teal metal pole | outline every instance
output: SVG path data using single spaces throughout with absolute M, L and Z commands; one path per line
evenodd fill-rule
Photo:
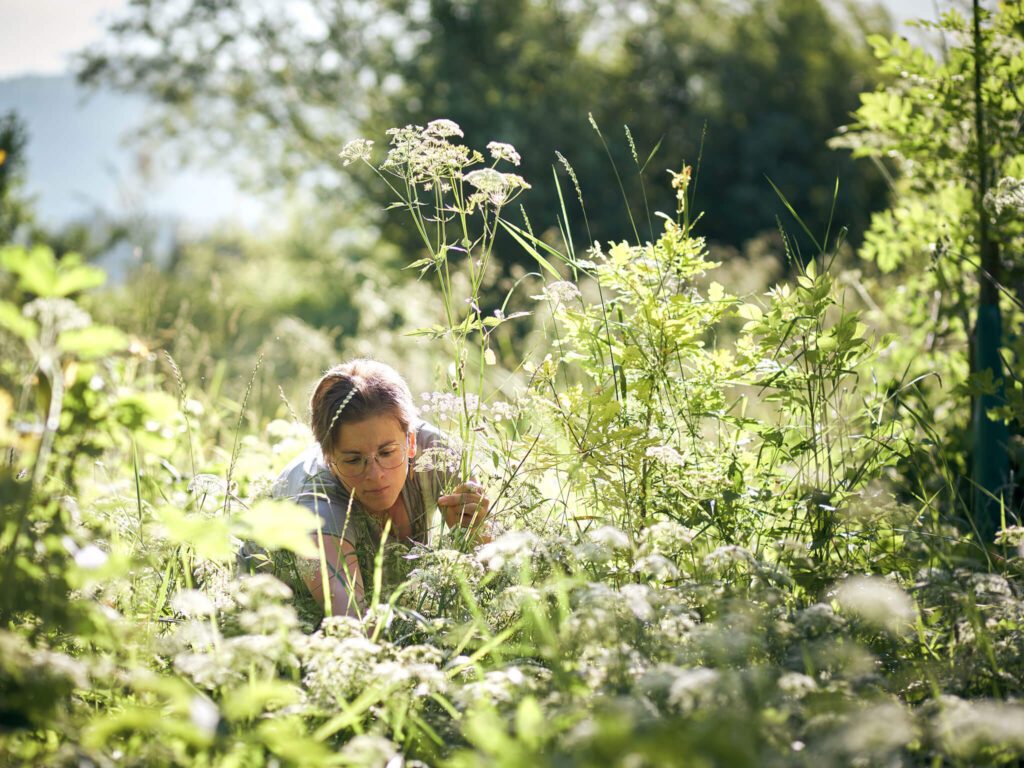
M 991 371 L 998 385 L 995 393 L 978 396 L 975 400 L 973 419 L 972 484 L 972 511 L 975 524 L 983 541 L 991 543 L 996 532 L 1001 528 L 1002 502 L 1005 495 L 1009 469 L 1008 453 L 1009 429 L 1004 421 L 990 419 L 988 412 L 1004 403 L 1002 364 L 999 354 L 1001 342 L 1001 314 L 998 304 L 980 304 L 975 329 L 975 372 Z

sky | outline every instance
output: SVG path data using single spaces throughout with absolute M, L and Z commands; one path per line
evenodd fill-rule
M 13 108 L 27 126 L 29 139 L 26 155 L 26 190 L 38 218 L 45 224 L 59 226 L 70 221 L 89 220 L 127 214 L 169 218 L 205 229 L 227 219 L 252 226 L 263 217 L 264 206 L 260 199 L 242 192 L 226 171 L 212 168 L 181 168 L 158 162 L 144 180 L 139 176 L 137 155 L 122 141 L 143 119 L 144 101 L 110 93 L 88 94 L 69 78 L 55 78 L 72 71 L 72 54 L 102 38 L 106 22 L 128 5 L 128 0 L 0 0 L 0 115 Z
M 128 0 L 0 0 L 0 78 L 29 74 L 56 74 L 68 71 L 71 53 L 97 40 L 102 34 L 104 17 L 126 6 Z

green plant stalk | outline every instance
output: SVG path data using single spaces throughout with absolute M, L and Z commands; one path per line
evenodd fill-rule
M 18 543 L 27 522 L 36 490 L 43 481 L 58 430 L 63 407 L 64 387 L 63 373 L 60 367 L 51 355 L 44 352 L 37 361 L 38 370 L 45 375 L 50 382 L 50 398 L 47 408 L 47 415 L 39 449 L 35 459 L 29 490 L 24 496 L 14 530 L 14 534 L 5 557 L 2 583 L 11 583 L 11 575 L 17 559 L 18 551 Z M 4 613 L 8 610 L 13 595 L 7 589 L 3 599 Z

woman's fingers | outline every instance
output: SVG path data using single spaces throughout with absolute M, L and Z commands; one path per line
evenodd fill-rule
M 441 496 L 438 500 L 438 505 L 444 509 L 446 521 L 449 526 L 460 525 L 464 527 L 481 523 L 486 517 L 489 509 L 490 501 L 484 494 L 483 487 L 478 483 L 470 481 L 462 484 L 455 488 L 451 494 Z
M 471 511 L 475 509 L 489 507 L 489 500 L 479 494 L 471 493 L 454 493 L 452 494 L 443 496 L 438 499 L 439 506 L 445 507 L 450 509 L 455 508 L 465 509 Z

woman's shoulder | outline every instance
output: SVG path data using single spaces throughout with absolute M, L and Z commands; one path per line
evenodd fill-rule
M 420 422 L 416 429 L 416 453 L 412 463 L 413 470 L 418 473 L 429 472 L 439 472 L 443 474 L 456 471 L 459 461 L 458 452 L 447 437 L 435 426 L 426 422 Z
M 444 434 L 434 425 L 422 420 L 416 426 L 416 440 L 418 448 L 429 448 L 446 444 Z
M 278 476 L 274 484 L 272 494 L 278 498 L 295 497 L 314 488 L 340 486 L 337 480 L 329 470 L 320 447 L 317 443 L 313 443 L 305 451 L 290 462 Z

